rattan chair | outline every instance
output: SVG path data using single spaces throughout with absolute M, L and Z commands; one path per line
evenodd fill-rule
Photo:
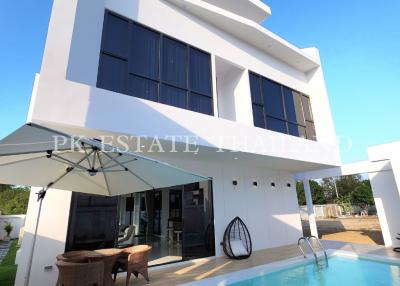
M 140 273 L 149 283 L 148 268 L 148 255 L 151 251 L 152 247 L 148 245 L 138 245 L 131 247 L 125 248 L 122 253 L 120 258 L 115 265 L 113 272 L 114 274 L 114 281 L 116 280 L 116 276 L 119 269 L 127 272 L 126 281 L 126 285 L 128 285 L 130 280 L 131 274 L 134 274 L 137 278 Z
M 61 260 L 56 262 L 59 272 L 59 274 L 56 286 L 103 286 L 104 269 L 104 265 L 102 261 L 97 262 L 87 263 L 74 263 L 62 261 Z
M 91 251 L 83 250 L 79 250 L 81 251 L 72 251 L 57 255 L 56 260 L 57 258 L 57 261 L 71 262 L 74 263 L 81 263 L 88 262 L 88 259 L 86 258 L 88 253 L 91 253 Z

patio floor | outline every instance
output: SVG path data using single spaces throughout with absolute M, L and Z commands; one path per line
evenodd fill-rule
M 252 256 L 249 259 L 237 261 L 231 260 L 224 257 L 205 259 L 201 259 L 176 266 L 170 266 L 159 269 L 150 269 L 150 285 L 176 285 L 208 278 L 214 276 L 236 271 L 281 260 L 292 258 L 300 255 L 297 245 L 286 246 L 253 252 Z M 337 249 L 351 251 L 361 254 L 364 253 L 400 258 L 400 254 L 394 252 L 390 249 L 376 245 L 356 244 L 332 241 L 322 241 L 326 249 Z M 148 285 L 143 277 L 136 278 L 132 277 L 129 285 Z M 119 286 L 125 285 L 125 276 L 120 274 L 116 284 Z

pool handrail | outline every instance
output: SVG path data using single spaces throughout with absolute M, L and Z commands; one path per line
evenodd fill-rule
M 306 258 L 307 257 L 305 252 L 302 246 L 301 241 L 303 240 L 307 243 L 313 254 L 315 261 L 316 265 L 319 265 L 318 261 L 318 257 L 316 252 L 310 241 L 313 239 L 317 241 L 319 247 L 324 253 L 326 264 L 327 266 L 328 264 L 328 259 L 326 251 L 322 244 L 318 238 L 314 236 L 310 236 L 310 237 L 303 236 L 298 239 L 298 246 L 304 258 Z
M 324 247 L 320 241 L 318 237 L 317 239 L 317 237 L 312 235 L 313 236 L 311 236 L 307 239 L 309 240 L 313 239 L 317 241 L 319 248 L 323 251 L 326 263 L 328 266 L 328 257 L 326 251 Z

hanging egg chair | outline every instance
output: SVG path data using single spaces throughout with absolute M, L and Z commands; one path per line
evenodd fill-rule
M 252 250 L 252 244 L 250 234 L 247 227 L 242 220 L 238 216 L 229 223 L 224 233 L 223 242 L 222 244 L 224 253 L 230 258 L 235 259 L 245 259 L 251 256 Z

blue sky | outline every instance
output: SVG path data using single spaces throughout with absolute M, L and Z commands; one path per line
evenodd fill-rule
M 266 0 L 274 14 L 263 24 L 269 29 L 299 47 L 317 46 L 320 50 L 337 134 L 342 137 L 350 137 L 353 143 L 351 150 L 342 153 L 343 162 L 349 162 L 367 159 L 365 148 L 371 145 L 400 140 L 400 19 L 398 12 L 400 8 L 400 0 L 386 0 L 382 2 L 367 0 L 338 0 L 332 1 L 310 0 L 301 1 L 285 0 Z M 0 107 L 0 139 L 25 122 L 35 73 L 39 72 L 51 8 L 52 1 L 48 0 L 33 1 L 28 0 L 3 1 L 0 13 L 0 33 L 1 37 L 0 54 Z

